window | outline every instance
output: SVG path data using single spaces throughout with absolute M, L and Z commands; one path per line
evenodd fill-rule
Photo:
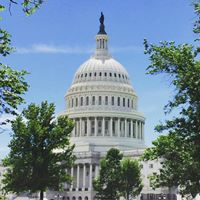
M 132 100 L 131 103 L 133 105 L 131 105 L 133 109 L 134 105 L 134 101 Z
M 120 97 L 118 97 L 118 106 L 120 106 Z
M 109 121 L 107 120 L 105 120 L 105 135 L 109 135 Z
M 102 103 L 102 98 L 103 97 L 99 96 L 99 105 L 103 104 Z
M 127 106 L 130 107 L 130 100 L 128 99 L 127 105 L 128 104 Z
M 86 100 L 86 104 L 88 107 L 89 103 L 89 97 L 87 95 Z
M 122 75 L 118 74 L 119 78 L 121 78 L 121 76 Z
M 81 97 L 81 106 L 83 106 L 83 97 Z
M 114 77 L 117 77 L 116 73 L 114 73 Z
M 95 71 L 94 76 L 96 76 L 96 72 Z
M 74 106 L 74 102 L 72 98 L 72 105 L 71 103 L 72 107 Z
M 92 73 L 90 73 L 89 75 L 91 78 L 92 74 Z
M 153 169 L 151 168 L 153 168 L 153 164 L 149 164 L 149 168 Z
M 108 105 L 108 96 L 105 96 L 105 105 Z
M 83 77 L 83 74 L 81 74 L 81 77 Z
M 123 98 L 123 107 L 125 107 L 125 98 Z
M 122 76 L 124 80 L 124 75 L 122 75 Z
M 114 95 L 112 98 L 112 105 L 114 105 Z
M 78 98 L 76 98 L 76 106 L 78 106 Z
M 107 76 L 107 73 L 104 73 L 105 77 Z
M 93 118 L 91 121 L 91 135 L 94 135 L 95 131 L 95 122 Z
M 84 120 L 84 135 L 87 135 L 87 120 Z
M 95 96 L 93 96 L 92 99 L 92 105 L 95 105 Z
M 110 77 L 112 77 L 112 73 L 110 73 Z
M 99 75 L 100 76 L 103 74 L 100 72 Z
M 85 73 L 85 77 L 87 77 L 87 73 Z
M 101 135 L 102 131 L 102 120 L 98 120 L 98 133 L 97 131 L 98 135 Z

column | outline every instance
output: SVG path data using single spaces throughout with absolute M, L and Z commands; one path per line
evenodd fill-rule
M 144 121 L 142 124 L 142 139 L 144 139 Z
M 117 132 L 118 130 L 118 137 L 120 137 L 120 118 L 118 118 L 117 127 L 118 127 Z
M 139 139 L 141 139 L 141 121 L 139 121 L 138 124 L 138 129 Z
M 110 134 L 111 138 L 113 135 L 113 128 L 112 130 L 113 120 L 111 116 L 110 121 Z
M 138 138 L 138 124 L 136 119 L 135 124 L 135 133 L 137 140 Z
M 133 127 L 133 122 L 131 118 L 130 123 L 131 129 L 130 127 L 131 132 L 130 137 L 133 138 L 134 138 Z
M 89 134 L 91 130 L 91 126 L 90 128 L 91 125 L 89 117 L 87 119 L 87 135 L 89 138 Z
M 76 137 L 75 136 L 76 122 L 74 118 L 73 121 L 74 119 L 74 127 L 71 134 L 72 137 Z
M 92 164 L 90 164 L 89 175 L 89 189 L 92 190 Z
M 71 171 L 71 175 L 72 179 L 71 186 L 70 190 L 72 191 L 73 187 L 73 180 L 74 172 L 74 168 L 72 166 Z
M 105 136 L 105 117 L 103 117 L 102 122 L 102 135 Z
M 82 190 L 84 191 L 86 186 L 85 182 L 86 184 L 86 164 L 83 164 L 83 186 Z
M 97 136 L 97 128 L 98 130 L 97 125 L 97 117 L 95 117 L 95 136 Z
M 80 118 L 80 125 L 79 136 L 82 136 L 83 133 L 82 128 L 82 118 Z
M 79 180 L 80 176 L 80 167 L 78 163 L 77 168 L 77 185 L 76 189 L 78 192 L 79 189 L 79 187 L 80 183 L 79 185 L 80 178 Z
M 127 126 L 127 119 L 125 117 L 125 137 L 129 136 L 128 135 Z
M 99 174 L 99 167 L 96 163 L 95 168 L 95 178 L 97 178 Z

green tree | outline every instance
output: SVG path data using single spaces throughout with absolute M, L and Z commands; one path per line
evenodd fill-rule
M 118 149 L 112 148 L 107 152 L 107 154 L 105 158 L 101 160 L 100 167 L 100 172 L 99 177 L 95 180 L 93 182 L 94 189 L 96 190 L 97 194 L 96 193 L 96 198 L 102 200 L 114 200 L 119 199 L 120 195 L 119 189 L 119 185 L 121 176 L 121 167 L 120 162 L 123 157 L 123 156 Z
M 70 182 L 70 175 L 66 174 L 66 169 L 72 166 L 75 158 L 72 153 L 74 146 L 71 146 L 69 140 L 70 134 L 73 128 L 73 122 L 66 117 L 68 116 L 60 116 L 56 120 L 54 114 L 55 108 L 54 104 L 49 104 L 46 102 L 42 102 L 40 107 L 34 104 L 30 104 L 27 109 L 24 109 L 21 115 L 16 118 L 12 123 L 12 128 L 13 132 L 12 139 L 9 145 L 11 150 L 7 158 L 3 160 L 4 165 L 9 168 L 3 180 L 4 187 L 3 188 L 5 192 L 12 192 L 19 193 L 25 191 L 35 192 L 40 191 L 40 200 L 43 200 L 43 193 L 47 188 L 57 190 L 61 187 L 63 182 Z
M 141 168 L 139 163 L 137 160 L 133 160 L 133 159 L 128 158 L 121 161 L 121 179 L 120 188 L 122 196 L 127 200 L 128 200 L 131 198 L 133 198 L 140 194 L 141 191 L 143 187 L 141 177 Z
M 150 44 L 145 39 L 144 43 L 145 47 L 145 53 L 149 55 L 151 63 L 147 69 L 147 73 L 153 75 L 160 74 L 164 74 L 169 77 L 171 81 L 170 84 L 173 86 L 175 95 L 173 99 L 168 102 L 164 109 L 166 113 L 171 113 L 175 108 L 179 113 L 171 119 L 165 121 L 165 123 L 156 126 L 155 130 L 160 133 L 168 133 L 167 135 L 161 136 L 155 141 L 153 143 L 153 147 L 146 150 L 144 157 L 145 160 L 151 160 L 159 158 L 163 158 L 162 167 L 156 175 L 156 173 L 151 177 L 152 183 L 154 187 L 163 186 L 179 186 L 181 195 L 190 195 L 194 198 L 200 191 L 200 144 L 200 75 L 199 49 L 198 45 L 184 44 L 180 45 L 176 45 L 175 42 L 162 42 L 158 45 Z M 200 26 L 200 5 L 198 1 L 193 4 L 197 18 L 193 30 L 197 37 L 197 41 L 199 40 Z
M 0 115 L 5 114 L 12 114 L 16 115 L 16 112 L 17 106 L 24 102 L 22 95 L 27 91 L 28 87 L 27 83 L 24 80 L 24 76 L 27 74 L 25 70 L 19 71 L 13 70 L 12 68 L 0 62 Z M 20 4 L 22 8 L 23 12 L 25 12 L 27 16 L 28 15 L 29 15 L 36 11 L 43 2 L 42 0 L 28 0 L 18 1 L 11 0 L 7 1 L 3 2 L 5 3 L 0 2 L 0 13 L 8 8 L 11 14 L 11 8 L 13 4 Z M 14 50 L 13 46 L 12 48 L 11 46 L 11 36 L 5 29 L 0 26 L 0 56 L 5 56 L 3 57 L 10 55 Z M 0 124 L 0 125 L 5 124 L 10 120 L 7 120 L 1 123 Z M 2 18 L 0 15 L 0 20 L 1 22 Z

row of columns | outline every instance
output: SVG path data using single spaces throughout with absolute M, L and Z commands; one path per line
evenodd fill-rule
M 128 137 L 140 139 L 144 140 L 144 122 L 125 118 L 115 118 L 109 117 L 111 118 L 103 117 L 95 117 L 91 118 L 87 117 L 89 118 L 79 118 L 74 119 L 75 123 L 75 126 L 72 132 L 72 136 L 74 137 L 87 136 L 109 136 L 114 137 L 112 136 L 121 137 Z
M 98 175 L 99 171 L 99 165 L 95 164 L 96 165 L 90 164 L 77 164 L 77 165 L 71 168 L 70 174 L 73 179 L 71 180 L 73 180 L 69 188 L 68 186 L 67 186 L 70 190 L 71 191 L 75 190 L 78 191 L 80 190 L 85 191 L 86 187 L 88 190 L 92 190 L 92 182 L 94 177 L 95 179 Z M 93 166 L 95 170 L 93 174 Z

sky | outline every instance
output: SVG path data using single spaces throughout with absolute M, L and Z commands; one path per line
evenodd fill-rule
M 145 145 L 150 146 L 152 141 L 158 137 L 158 133 L 155 133 L 154 128 L 159 122 L 169 118 L 169 116 L 164 115 L 163 108 L 169 99 L 173 98 L 173 88 L 171 88 L 167 77 L 161 76 L 152 76 L 146 74 L 146 69 L 150 63 L 148 55 L 144 55 L 143 41 L 146 37 L 150 43 L 158 44 L 161 41 L 176 41 L 176 44 L 187 43 L 193 43 L 195 36 L 192 31 L 193 24 L 195 16 L 191 5 L 192 1 L 178 0 L 72 0 L 46 0 L 41 7 L 36 13 L 28 17 L 23 13 L 19 5 L 12 5 L 11 10 L 12 15 L 10 15 L 8 10 L 2 13 L 3 19 L 0 26 L 8 31 L 12 36 L 12 46 L 16 47 L 16 52 L 5 58 L 0 58 L 3 63 L 13 67 L 14 69 L 19 70 L 25 69 L 30 73 L 25 77 L 30 86 L 28 91 L 24 96 L 26 103 L 19 107 L 19 112 L 29 104 L 33 102 L 39 104 L 45 100 L 55 103 L 57 115 L 65 109 L 64 96 L 71 84 L 75 73 L 79 66 L 93 54 L 95 47 L 95 35 L 98 33 L 100 12 L 103 11 L 105 18 L 105 28 L 109 38 L 109 48 L 112 56 L 122 64 L 128 72 L 135 90 L 139 98 L 138 102 L 139 106 L 138 110 L 143 113 L 146 118 L 145 131 Z M 7 131 L 0 135 L 0 159 L 5 157 L 9 151 L 8 145 L 10 140 L 10 133 L 9 126 Z M 0 119 L 1 121 L 7 116 L 3 115 Z M 7 0 L 2 0 L 5 4 Z

